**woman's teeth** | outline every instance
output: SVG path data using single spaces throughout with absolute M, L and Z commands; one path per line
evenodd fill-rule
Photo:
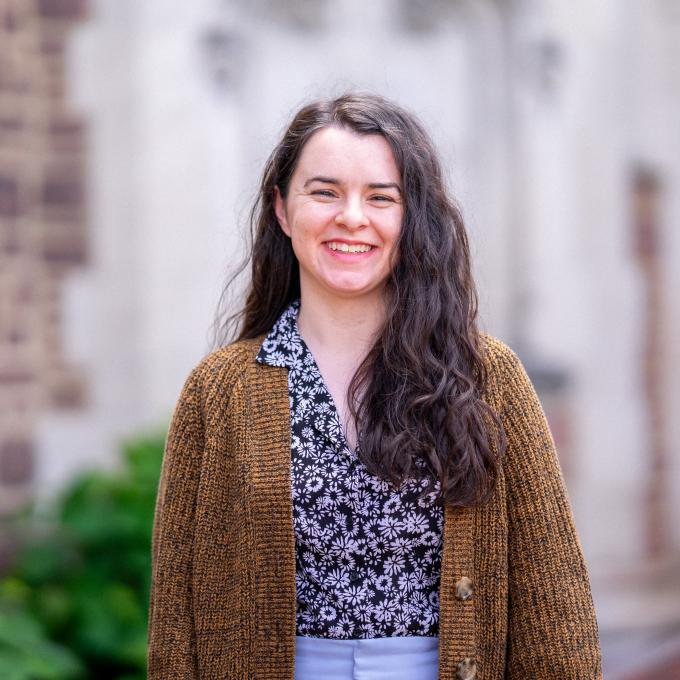
M 370 250 L 372 246 L 366 244 L 350 245 L 346 243 L 334 242 L 327 242 L 328 247 L 333 250 L 338 250 L 344 252 L 366 252 Z

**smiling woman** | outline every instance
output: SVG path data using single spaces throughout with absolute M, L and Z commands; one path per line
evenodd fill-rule
M 594 680 L 601 678 L 599 644 L 588 579 L 548 424 L 522 363 L 505 343 L 477 329 L 477 300 L 464 221 L 444 185 L 435 147 L 414 115 L 378 96 L 351 93 L 335 99 L 313 102 L 299 111 L 267 161 L 253 215 L 252 275 L 243 310 L 223 322 L 225 345 L 209 355 L 190 373 L 178 402 L 168 435 L 155 515 L 149 637 L 149 679 L 258 678 L 309 680 L 389 679 Z M 236 341 L 227 343 L 228 331 L 236 324 Z

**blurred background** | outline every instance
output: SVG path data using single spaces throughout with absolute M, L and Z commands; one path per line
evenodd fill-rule
M 480 297 L 482 328 L 506 341 L 525 362 L 551 423 L 592 580 L 608 680 L 680 679 L 680 2 L 675 0 L 217 0 L 0 0 L 0 517 L 0 678 L 7 680 L 90 678 L 144 679 L 150 524 L 165 431 L 185 376 L 212 347 L 210 329 L 225 277 L 242 259 L 245 222 L 264 161 L 296 108 L 311 98 L 365 88 L 393 98 L 422 117 L 436 141 L 469 227 Z

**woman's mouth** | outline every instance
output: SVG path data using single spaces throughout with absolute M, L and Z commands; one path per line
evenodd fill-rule
M 335 252 L 342 253 L 350 253 L 354 254 L 359 253 L 366 253 L 376 248 L 370 244 L 360 243 L 354 244 L 350 244 L 340 241 L 329 241 L 324 243 L 326 247 Z

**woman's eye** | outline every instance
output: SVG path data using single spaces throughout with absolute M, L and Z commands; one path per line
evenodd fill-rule
M 316 190 L 312 192 L 312 195 L 317 195 L 325 197 L 334 197 L 334 193 L 332 191 L 328 190 Z
M 394 202 L 394 200 L 391 196 L 383 195 L 376 195 L 370 198 L 373 200 L 375 200 L 383 202 L 385 201 L 390 202 Z

